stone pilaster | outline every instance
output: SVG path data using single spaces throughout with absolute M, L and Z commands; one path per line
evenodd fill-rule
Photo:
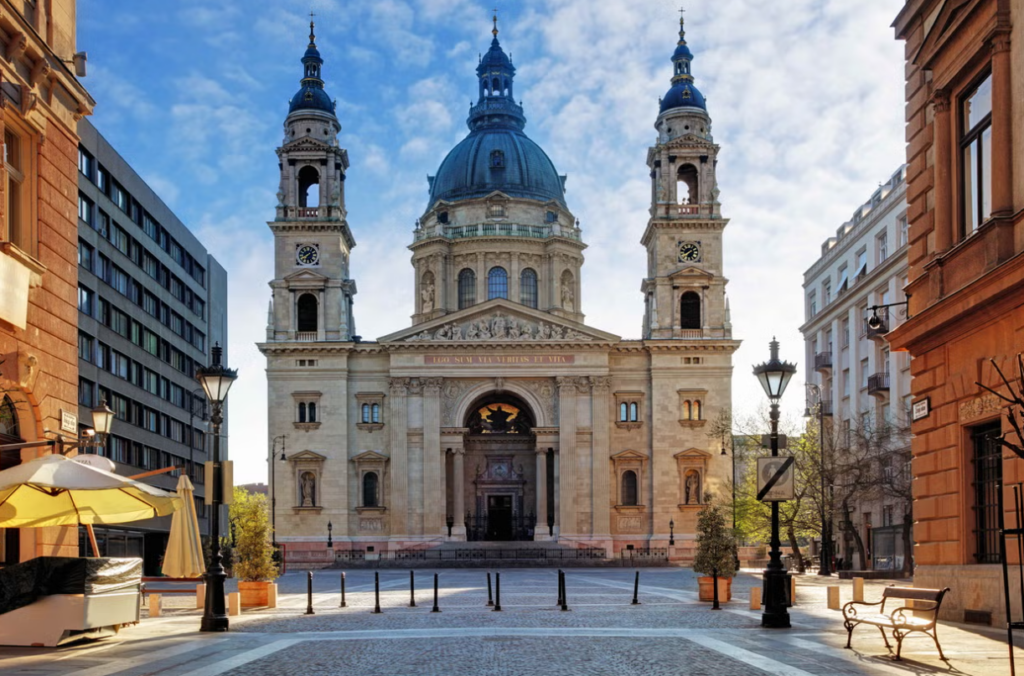
M 609 454 L 609 414 L 611 381 L 608 376 L 590 377 L 592 388 L 592 489 L 593 529 L 592 534 L 596 537 L 610 537 Z
M 934 219 L 934 247 L 936 253 L 944 252 L 950 248 L 954 239 L 953 230 L 953 221 L 951 213 L 952 195 L 952 137 L 950 104 L 950 94 L 946 89 L 939 89 L 933 95 L 934 115 L 934 138 L 935 172 L 934 193 L 935 207 L 933 211 Z
M 576 522 L 576 417 L 577 387 L 580 379 L 576 377 L 558 377 L 556 380 L 559 392 L 559 456 L 558 511 L 561 535 L 574 535 L 578 530 Z
M 547 521 L 548 508 L 547 501 L 548 478 L 547 473 L 547 448 L 536 448 L 536 522 L 534 539 L 537 541 L 550 539 Z
M 407 398 L 410 378 L 390 378 L 389 421 L 390 435 L 391 505 L 390 534 L 392 538 L 408 535 L 408 491 Z
M 440 393 L 444 378 L 425 378 L 421 380 L 423 387 L 423 522 L 424 535 L 434 535 L 446 532 L 444 528 L 445 504 L 443 485 L 444 456 L 441 451 L 440 434 Z
M 457 536 L 461 535 L 461 539 L 465 539 L 466 532 L 465 525 L 466 508 L 465 507 L 465 483 L 464 460 L 465 452 L 462 447 L 458 447 L 453 450 L 453 478 L 454 504 L 453 515 L 456 524 L 453 528 L 453 536 L 459 539 Z

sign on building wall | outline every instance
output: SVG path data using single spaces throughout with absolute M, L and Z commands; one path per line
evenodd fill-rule
M 913 402 L 912 407 L 912 421 L 917 421 L 926 418 L 930 415 L 930 397 L 926 397 L 923 399 Z
M 786 501 L 795 499 L 795 464 L 793 456 L 757 458 L 757 473 L 758 489 L 757 500 L 765 502 Z

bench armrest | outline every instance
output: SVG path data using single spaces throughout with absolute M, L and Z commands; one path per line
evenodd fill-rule
M 914 600 L 915 606 L 902 606 L 895 609 L 889 615 L 894 624 L 903 625 L 907 624 L 906 619 L 908 614 L 912 616 L 916 613 L 923 612 L 932 614 L 931 623 L 937 621 L 937 613 L 939 604 L 933 601 L 919 600 Z M 931 607 L 920 607 L 916 604 L 926 604 L 931 604 Z
M 842 609 L 843 618 L 856 618 L 858 614 L 858 610 L 855 606 L 873 607 L 882 605 L 883 601 L 872 603 L 857 601 L 852 601 L 845 604 Z

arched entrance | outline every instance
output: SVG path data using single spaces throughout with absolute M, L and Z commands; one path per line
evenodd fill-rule
M 468 411 L 463 425 L 467 430 L 464 440 L 465 458 L 463 483 L 467 509 L 466 519 L 467 541 L 509 541 L 533 539 L 536 517 L 533 507 L 536 503 L 535 437 L 533 431 L 536 419 L 528 404 L 510 392 L 493 392 L 477 399 Z

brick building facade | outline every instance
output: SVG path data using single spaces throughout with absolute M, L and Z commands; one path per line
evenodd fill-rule
M 76 218 L 78 137 L 77 120 L 90 113 L 94 103 L 77 79 L 72 67 L 83 58 L 76 56 L 75 0 L 0 1 L 0 48 L 6 58 L 0 60 L 0 127 L 5 142 L 0 176 L 0 360 L 0 443 L 41 440 L 46 432 L 61 430 L 61 411 L 77 412 L 77 222 Z M 77 529 L 67 528 L 39 529 L 0 529 L 0 562 L 15 562 L 43 555 L 78 555 Z M 0 454 L 0 468 L 16 464 L 49 450 L 34 449 Z
M 1024 114 L 1024 0 L 910 0 L 894 21 L 897 37 L 906 42 L 908 199 L 910 228 L 908 297 L 910 319 L 888 335 L 893 348 L 912 353 L 914 415 L 913 466 L 915 493 L 916 586 L 952 588 L 942 615 L 962 621 L 965 609 L 989 611 L 996 622 L 1003 615 L 998 533 L 1000 494 L 1024 479 L 1024 465 L 995 440 L 1007 430 L 1002 402 L 976 383 L 999 389 L 1001 380 L 988 359 L 992 358 L 1008 373 L 1016 372 L 1015 356 L 1024 350 L 1024 155 L 1020 146 Z

